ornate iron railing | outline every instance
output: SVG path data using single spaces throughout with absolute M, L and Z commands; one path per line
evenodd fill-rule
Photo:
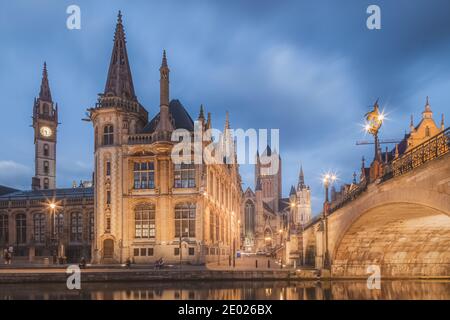
M 328 214 L 329 214 L 341 208 L 347 204 L 348 203 L 352 201 L 360 195 L 365 191 L 367 190 L 368 182 L 367 178 L 366 180 L 357 185 L 358 186 L 349 192 L 345 193 L 341 199 L 335 203 L 331 203 L 331 206 L 328 212 Z
M 431 138 L 395 159 L 390 163 L 385 166 L 385 173 L 382 179 L 383 181 L 398 176 L 405 174 L 426 163 L 442 156 L 450 152 L 450 127 Z

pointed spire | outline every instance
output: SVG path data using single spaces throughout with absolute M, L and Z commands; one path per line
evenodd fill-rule
M 207 117 L 207 122 L 206 127 L 207 129 L 211 129 L 212 124 L 211 119 L 211 114 L 212 113 L 208 112 Z
M 414 127 L 413 114 L 411 114 L 410 121 L 410 132 L 412 132 L 416 129 Z
M 135 101 L 138 101 L 135 95 L 131 72 L 126 47 L 125 32 L 122 23 L 122 16 L 121 11 L 119 11 L 117 21 L 114 38 L 114 42 L 107 79 L 105 87 L 104 95 L 111 95 Z
M 225 125 L 225 129 L 230 129 L 229 114 L 228 110 L 227 112 L 226 110 L 226 116 Z
M 167 51 L 163 50 L 163 54 L 161 66 L 159 70 L 160 72 L 160 106 L 164 105 L 168 106 L 170 98 L 169 97 L 169 74 L 170 72 L 167 61 L 166 52 Z
M 166 55 L 166 51 L 164 48 L 163 53 L 162 62 L 161 67 L 168 67 L 167 59 Z
M 366 168 L 365 167 L 365 158 L 363 155 L 362 160 L 362 169 Z
M 301 189 L 305 187 L 304 178 L 303 168 L 301 164 L 299 175 L 298 188 L 299 189 Z
M 444 130 L 445 129 L 444 118 L 444 114 L 441 114 L 441 130 Z
M 356 178 L 357 176 L 356 172 L 354 172 L 353 175 L 353 184 L 356 184 L 357 182 Z
M 199 114 L 198 119 L 202 121 L 205 119 L 204 114 L 203 104 L 200 105 L 200 110 Z
M 42 76 L 41 84 L 40 88 L 39 99 L 43 101 L 52 102 L 51 92 L 50 89 L 49 85 L 47 67 L 46 62 L 44 62 Z
M 399 154 L 398 146 L 398 142 L 395 146 L 395 158 L 398 158 Z
M 170 120 L 169 101 L 169 74 L 170 70 L 169 70 L 167 62 L 166 52 L 167 51 L 163 50 L 163 54 L 161 66 L 159 70 L 160 72 L 160 107 L 159 120 L 156 127 L 156 132 L 169 132 L 175 130 L 172 121 Z
M 431 119 L 432 117 L 432 112 L 431 107 L 429 103 L 429 97 L 427 95 L 426 99 L 426 102 L 424 112 L 423 110 L 422 115 L 423 119 Z

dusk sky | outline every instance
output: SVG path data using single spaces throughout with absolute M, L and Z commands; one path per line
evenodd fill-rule
M 213 126 L 222 130 L 225 119 L 225 112 L 229 110 L 231 126 L 235 128 L 280 129 L 280 150 L 283 163 L 283 195 L 287 196 L 291 185 L 297 183 L 299 168 L 303 165 L 307 184 L 312 187 L 313 213 L 319 213 L 324 198 L 319 176 L 327 170 L 337 171 L 340 183 L 351 182 L 353 171 L 359 171 L 363 154 L 370 161 L 373 157 L 373 146 L 355 146 L 356 140 L 370 140 L 361 130 L 364 115 L 378 97 L 389 118 L 381 128 L 381 138 L 400 139 L 409 127 L 409 119 L 413 112 L 416 125 L 424 108 L 426 96 L 430 96 L 430 102 L 435 121 L 439 123 L 443 112 L 450 118 L 450 2 L 445 0 L 423 1 L 261 1 L 251 0 L 229 1 L 55 1 L 1 1 L 0 20 L 0 86 L 1 106 L 0 129 L 0 184 L 30 190 L 34 167 L 34 153 L 32 119 L 33 100 L 39 93 L 43 61 L 47 62 L 53 100 L 58 103 L 60 115 L 57 150 L 57 187 L 70 187 L 73 180 L 90 180 L 93 168 L 93 129 L 90 123 L 81 121 L 87 109 L 95 104 L 98 94 L 104 90 L 118 10 L 122 10 L 128 51 L 136 94 L 152 118 L 159 110 L 159 68 L 163 49 L 167 50 L 171 81 L 171 98 L 179 98 L 193 118 L 197 117 L 200 103 L 212 114 Z M 69 30 L 66 26 L 66 8 L 73 3 L 81 8 L 81 30 Z M 381 7 L 381 30 L 370 30 L 366 28 L 367 8 L 371 3 Z M 242 166 L 243 189 L 254 186 L 253 167 Z

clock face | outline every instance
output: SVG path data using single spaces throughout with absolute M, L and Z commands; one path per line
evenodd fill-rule
M 40 128 L 40 132 L 42 136 L 46 137 L 50 137 L 52 134 L 52 129 L 46 126 L 44 126 Z

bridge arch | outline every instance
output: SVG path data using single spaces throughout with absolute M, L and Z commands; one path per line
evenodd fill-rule
M 378 206 L 369 206 L 358 214 L 343 230 L 345 230 L 335 241 L 332 253 L 332 275 L 337 276 L 366 276 L 368 265 L 380 265 L 382 276 L 394 277 L 415 276 L 447 276 L 450 272 L 450 220 L 449 211 L 422 203 L 427 201 L 423 198 L 415 198 L 416 202 L 409 199 L 400 202 L 378 201 Z M 431 199 L 432 204 L 438 203 Z M 402 198 L 409 198 L 411 194 Z

